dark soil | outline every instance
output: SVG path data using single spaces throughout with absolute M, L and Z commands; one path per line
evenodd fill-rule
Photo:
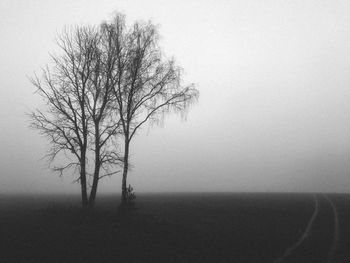
M 122 214 L 117 212 L 118 198 L 114 196 L 102 196 L 98 200 L 96 209 L 91 212 L 79 209 L 77 197 L 54 198 L 42 197 L 30 198 L 25 196 L 13 198 L 6 196 L 0 197 L 0 262 L 141 262 L 220 262 L 257 263 L 272 262 L 300 237 L 314 209 L 313 197 L 309 194 L 154 194 L 143 195 L 137 196 L 137 210 Z M 312 262 L 312 258 L 327 260 L 328 250 L 332 241 L 333 222 L 332 211 L 323 199 L 318 219 L 315 222 L 313 235 L 293 256 L 298 263 Z M 341 235 L 334 262 L 350 262 L 350 254 L 348 250 L 350 242 L 350 197 L 346 195 L 329 195 L 337 206 L 340 218 L 340 227 Z M 291 257 L 284 262 L 294 262 Z

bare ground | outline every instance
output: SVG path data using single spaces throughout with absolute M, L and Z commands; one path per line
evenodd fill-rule
M 299 240 L 315 210 L 314 196 L 310 194 L 140 194 L 137 198 L 137 210 L 127 215 L 117 214 L 118 196 L 103 196 L 98 199 L 96 211 L 91 212 L 81 211 L 76 197 L 42 196 L 0 196 L 0 262 L 157 262 L 248 262 L 255 263 L 274 262 L 290 247 Z M 281 262 L 327 262 L 331 250 L 333 249 L 332 262 L 350 262 L 348 247 L 350 243 L 350 195 L 326 195 L 333 202 L 334 207 L 321 195 L 317 195 L 319 202 L 319 210 L 310 231 L 309 237 L 304 240 L 300 246 Z M 335 238 L 334 206 L 338 217 L 338 237 Z M 338 244 L 334 245 L 336 239 Z

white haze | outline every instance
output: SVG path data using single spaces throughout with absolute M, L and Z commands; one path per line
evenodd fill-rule
M 170 116 L 166 118 L 163 126 L 154 126 L 139 133 L 132 145 L 132 160 L 133 168 L 129 178 L 136 192 L 211 191 L 312 191 L 347 192 L 350 188 L 350 7 L 349 1 L 323 0 L 286 0 L 196 1 L 88 0 L 32 0 L 1 0 L 0 5 L 0 180 L 0 193 L 26 192 L 45 193 L 51 192 L 78 193 L 79 186 L 71 182 L 75 179 L 69 173 L 61 179 L 47 168 L 45 162 L 40 160 L 47 148 L 46 141 L 36 132 L 29 129 L 25 113 L 41 104 L 27 78 L 49 61 L 48 53 L 57 50 L 54 43 L 55 36 L 65 25 L 80 24 L 97 24 L 112 17 L 114 11 L 124 12 L 130 22 L 136 19 L 149 19 L 160 25 L 161 41 L 165 54 L 175 57 L 186 73 L 185 82 L 195 82 L 201 93 L 199 102 L 191 108 L 185 122 L 178 116 Z M 117 192 L 120 188 L 120 175 L 104 180 L 98 189 L 102 192 Z

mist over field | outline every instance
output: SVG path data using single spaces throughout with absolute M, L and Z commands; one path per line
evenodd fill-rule
M 140 0 L 35 0 L 0 0 L 0 262 L 12 263 L 65 262 L 161 262 L 318 263 L 323 262 L 350 263 L 350 208 L 350 2 L 343 0 L 219 0 L 144 1 Z
M 350 4 L 346 1 L 317 0 L 307 1 L 250 0 L 246 1 L 191 1 L 163 2 L 158 0 L 146 1 L 82 1 L 19 1 L 2 0 L 0 4 L 0 27 L 2 56 L 0 62 L 0 193 L 73 193 L 78 191 L 79 185 L 71 183 L 77 177 L 67 174 L 61 178 L 50 170 L 42 159 L 47 149 L 46 141 L 35 131 L 30 130 L 28 120 L 25 113 L 43 103 L 34 93 L 35 89 L 27 78 L 49 61 L 49 54 L 57 51 L 54 41 L 56 35 L 65 25 L 80 24 L 97 24 L 112 17 L 114 11 L 125 12 L 130 23 L 136 19 L 150 19 L 159 26 L 162 48 L 168 57 L 174 56 L 185 72 L 185 82 L 196 84 L 201 94 L 199 101 L 189 111 L 185 121 L 179 116 L 166 117 L 163 125 L 143 129 L 132 143 L 130 182 L 137 192 L 260 192 L 348 192 L 350 188 L 350 88 Z M 102 193 L 118 192 L 120 188 L 120 175 L 102 180 L 99 190 Z

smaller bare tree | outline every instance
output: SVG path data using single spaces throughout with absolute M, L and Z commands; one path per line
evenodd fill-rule
M 45 102 L 47 107 L 44 111 L 38 109 L 30 114 L 32 127 L 38 130 L 49 139 L 50 147 L 47 156 L 50 162 L 54 161 L 59 154 L 65 155 L 69 161 L 63 165 L 53 168 L 61 174 L 66 170 L 74 168 L 74 171 L 79 169 L 79 176 L 77 180 L 81 186 L 82 207 L 94 206 L 99 178 L 116 173 L 111 170 L 111 166 L 118 164 L 120 158 L 115 150 L 114 139 L 118 132 L 119 126 L 118 118 L 113 114 L 112 99 L 113 94 L 109 84 L 111 57 L 104 49 L 100 31 L 92 27 L 76 27 L 65 30 L 59 37 L 57 42 L 63 54 L 57 55 L 52 55 L 52 67 L 47 66 L 43 71 L 42 79 L 35 75 L 31 81 Z M 90 152 L 94 152 L 94 170 L 90 198 L 88 194 L 88 159 Z M 104 169 L 104 174 L 100 175 L 100 169 Z
M 120 134 L 120 124 L 119 117 L 115 110 L 115 101 L 113 91 L 113 84 L 112 73 L 114 69 L 115 63 L 114 51 L 110 41 L 100 34 L 99 43 L 96 48 L 98 55 L 94 63 L 92 78 L 92 84 L 87 90 L 88 101 L 87 105 L 87 109 L 92 120 L 94 128 L 90 131 L 95 145 L 91 149 L 94 153 L 95 166 L 94 168 L 93 179 L 89 201 L 89 206 L 94 206 L 97 190 L 97 186 L 100 179 L 104 177 L 112 175 L 120 171 L 110 170 L 121 164 L 122 160 L 117 151 L 117 146 L 116 135 Z M 104 174 L 100 175 L 100 170 L 103 170 Z

